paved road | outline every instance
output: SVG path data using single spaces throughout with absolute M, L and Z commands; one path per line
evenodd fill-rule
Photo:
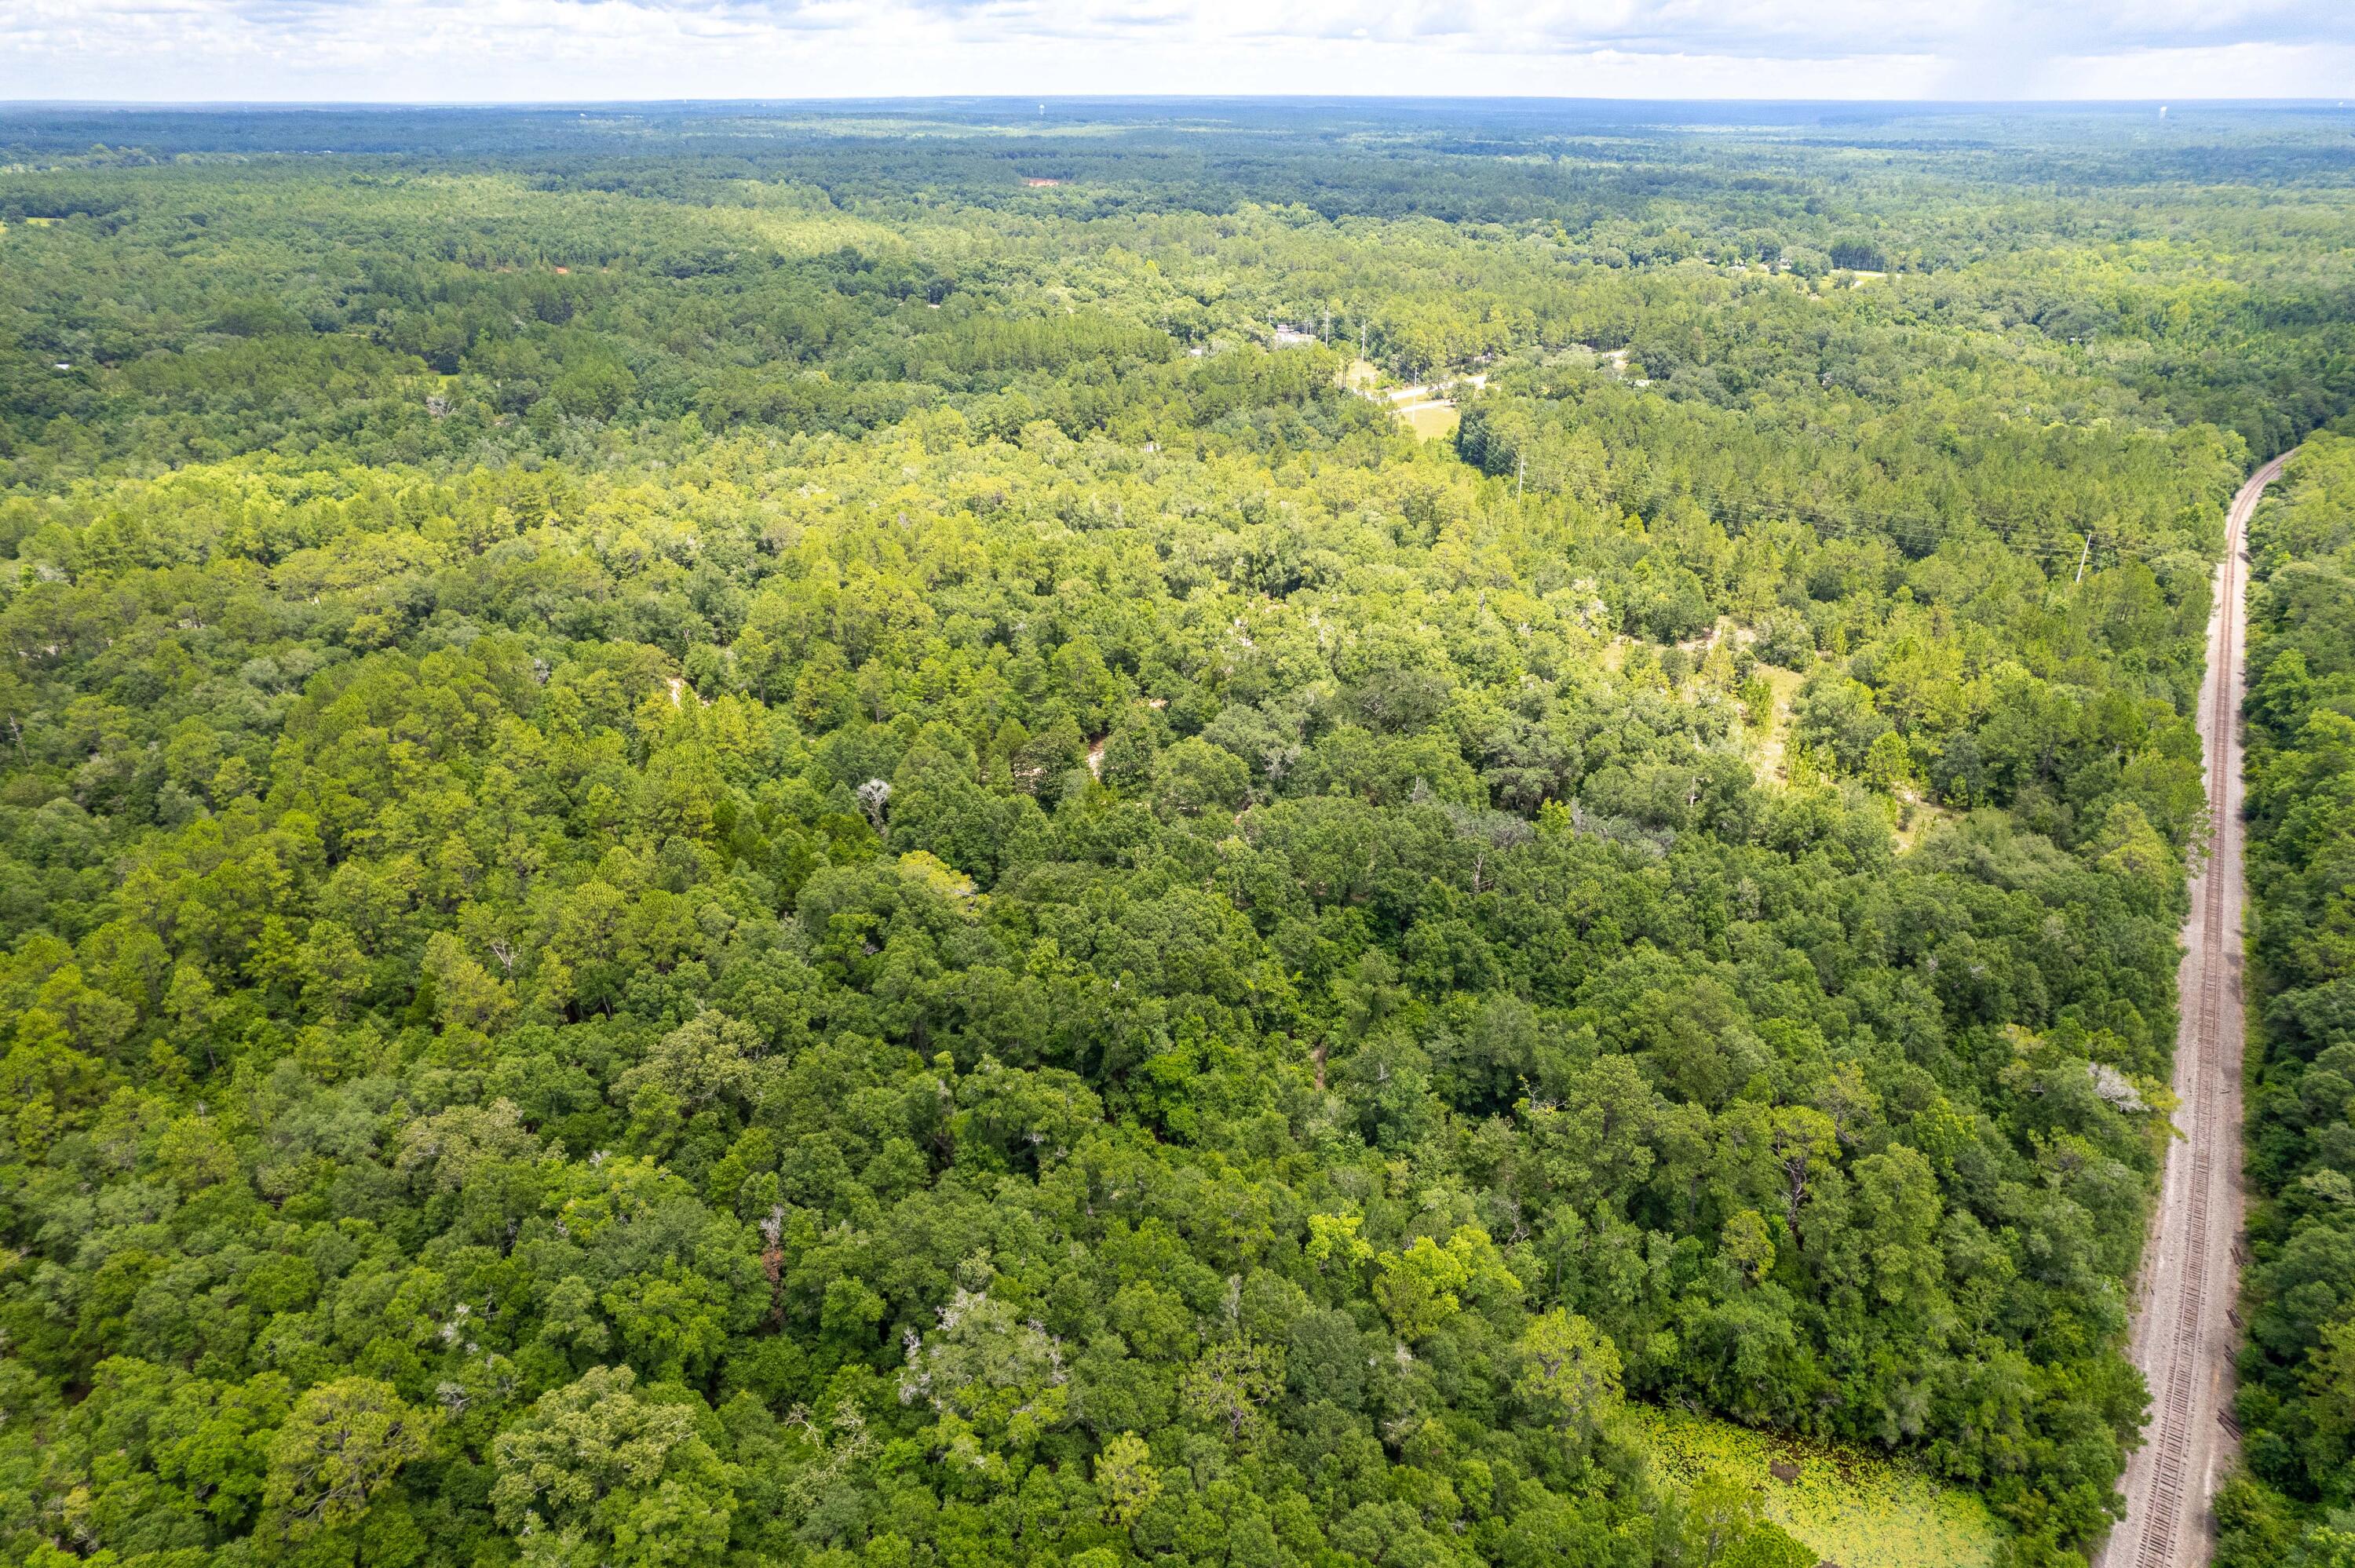
M 2278 476 L 2287 454 L 2259 468 L 2231 504 L 2226 554 L 2217 575 L 2199 719 L 2211 815 L 2209 853 L 2192 883 L 2179 983 L 2181 1018 L 2173 1069 L 2180 1139 L 2172 1145 L 2140 1281 L 2141 1298 L 2131 1334 L 2131 1355 L 2147 1381 L 2154 1406 L 2145 1442 L 2130 1459 L 2124 1484 L 2127 1512 L 2094 1561 L 2102 1568 L 2200 1568 L 2211 1556 L 2211 1498 L 2230 1447 L 2231 1372 L 2238 1334 L 2229 1316 L 2237 1294 L 2234 1253 L 2242 1224 L 2242 748 L 2237 718 L 2242 700 L 2246 524 L 2265 486 Z

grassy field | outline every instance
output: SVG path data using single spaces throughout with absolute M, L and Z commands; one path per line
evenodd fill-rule
M 1824 1558 L 1845 1568 L 1983 1568 L 1994 1559 L 2004 1528 L 1971 1493 L 1941 1486 L 1917 1471 L 1856 1449 L 1812 1443 L 1756 1431 L 1713 1418 L 1646 1405 L 1629 1406 L 1629 1432 L 1646 1452 L 1657 1473 L 1672 1483 L 1687 1484 L 1713 1472 L 1762 1489 L 1764 1515 Z
M 1401 411 L 1401 416 L 1418 440 L 1427 441 L 1451 435 L 1460 423 L 1460 412 L 1453 403 L 1441 402 L 1415 406 Z

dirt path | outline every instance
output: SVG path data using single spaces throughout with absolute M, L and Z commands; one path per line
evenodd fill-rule
M 2230 1448 L 2231 1371 L 2238 1336 L 2229 1315 L 2236 1298 L 2235 1251 L 2242 1224 L 2242 748 L 2237 719 L 2242 698 L 2246 524 L 2266 484 L 2278 476 L 2287 454 L 2260 468 L 2231 503 L 2225 556 L 2217 576 L 2199 719 L 2211 811 L 2209 853 L 2194 876 L 2179 981 L 2180 1012 L 2173 1079 L 2181 1139 L 2171 1147 L 2140 1280 L 2129 1348 L 2151 1391 L 2152 1418 L 2123 1480 L 2128 1512 L 2094 1560 L 2099 1568 L 2198 1568 L 2212 1555 L 2212 1524 L 2208 1506 Z

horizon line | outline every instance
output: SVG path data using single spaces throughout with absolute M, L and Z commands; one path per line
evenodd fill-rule
M 2038 110 L 2114 108 L 2135 106 L 2259 109 L 2349 109 L 2348 100 L 2319 97 L 2274 98 L 2171 96 L 2160 94 L 2073 99 L 1813 97 L 1694 95 L 1688 97 L 1594 95 L 1365 93 L 1253 93 L 1231 91 L 1190 93 L 842 94 L 783 98 L 696 97 L 645 98 L 378 99 L 240 98 L 158 99 L 0 98 L 0 111 L 41 111 L 534 110 L 570 109 L 817 108 L 861 105 L 1137 105 L 1198 103 L 1305 104 L 1386 103 L 1390 104 L 1674 105 Z

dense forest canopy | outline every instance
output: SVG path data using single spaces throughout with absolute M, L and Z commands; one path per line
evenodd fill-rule
M 2205 816 L 2192 710 L 2222 505 L 2246 470 L 2355 402 L 2355 206 L 2343 116 L 2209 111 L 2159 132 L 2124 116 L 1059 105 L 1050 120 L 998 107 L 0 116 L 0 1551 L 10 1563 L 1082 1564 L 1812 1564 L 1741 1488 L 1662 1486 L 1616 1419 L 1633 1399 L 1894 1451 L 1987 1497 L 2019 1563 L 2070 1562 L 2105 1528 L 2147 1397 L 2120 1345 L 2165 1120 L 2184 862 Z M 2296 1404 L 2297 1361 L 2334 1315 L 2292 1289 L 2278 1321 L 2280 1449 L 2251 1447 L 2273 1528 L 2331 1491 L 2330 1404 Z M 1457 387 L 1454 438 L 1416 442 L 1362 379 Z M 2333 691 L 2320 622 L 2295 703 Z

